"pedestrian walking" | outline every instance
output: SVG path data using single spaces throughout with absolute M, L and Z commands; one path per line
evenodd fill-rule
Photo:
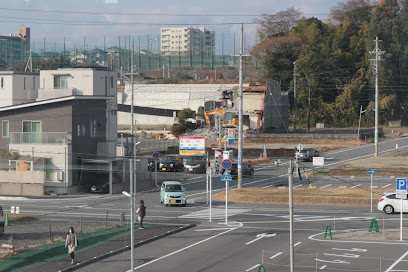
M 140 200 L 138 209 L 137 209 L 139 224 L 139 229 L 143 229 L 144 228 L 143 225 L 143 220 L 145 216 L 146 212 L 146 207 L 144 205 L 144 201 L 142 200 Z
M 73 227 L 70 227 L 68 230 L 67 236 L 66 238 L 65 247 L 68 247 L 68 253 L 70 254 L 71 258 L 71 264 L 74 264 L 74 251 L 78 244 L 77 238 Z

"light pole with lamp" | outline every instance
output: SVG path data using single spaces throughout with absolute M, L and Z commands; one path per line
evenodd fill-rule
M 362 104 L 360 108 L 359 121 L 358 132 L 357 141 L 361 140 L 360 139 L 360 132 L 361 118 L 362 113 L 366 112 L 367 110 L 362 111 Z
M 134 271 L 134 217 L 133 192 L 133 163 L 132 159 L 129 160 L 130 168 L 130 193 L 123 191 L 122 194 L 128 197 L 130 201 L 130 219 L 131 237 L 131 242 L 130 240 L 131 246 L 131 271 Z

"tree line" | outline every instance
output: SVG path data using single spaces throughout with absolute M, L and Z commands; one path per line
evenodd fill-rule
M 253 47 L 251 52 L 262 65 L 262 81 L 281 81 L 283 91 L 287 89 L 290 97 L 292 116 L 294 103 L 294 62 L 296 66 L 297 125 L 306 126 L 309 114 L 308 105 L 310 100 L 310 124 L 323 123 L 328 127 L 357 127 L 361 107 L 366 111 L 362 116 L 362 125 L 367 126 L 374 126 L 375 77 L 373 73 L 373 60 L 376 54 L 369 54 L 374 50 L 376 37 L 382 41 L 379 45 L 380 50 L 385 51 L 379 63 L 379 123 L 386 125 L 391 121 L 401 120 L 406 123 L 408 119 L 408 98 L 407 94 L 408 88 L 408 0 L 384 0 L 376 4 L 369 0 L 348 0 L 339 3 L 333 7 L 327 20 L 323 21 L 316 18 L 306 18 L 294 7 L 273 15 L 263 14 L 253 21 L 257 24 L 259 44 Z

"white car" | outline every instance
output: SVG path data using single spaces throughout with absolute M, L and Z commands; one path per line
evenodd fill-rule
M 396 193 L 394 192 L 385 192 L 381 198 L 380 198 L 377 206 L 378 210 L 383 211 L 387 214 L 390 214 L 396 212 L 400 212 L 401 210 L 401 200 L 398 198 L 396 198 Z M 403 199 L 403 212 L 408 212 L 408 199 Z

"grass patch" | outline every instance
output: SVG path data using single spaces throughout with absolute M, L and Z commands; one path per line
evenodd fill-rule
M 12 214 L 8 214 L 9 221 L 10 225 L 19 224 L 24 224 L 33 222 L 41 220 L 41 219 L 34 217 L 26 215 Z
M 322 205 L 345 206 L 370 206 L 370 190 L 362 189 L 308 189 L 293 189 L 293 203 L 299 205 Z M 227 199 L 232 202 L 251 203 L 274 204 L 289 204 L 289 189 L 261 188 L 244 188 L 230 191 Z M 373 203 L 376 203 L 378 198 L 383 194 L 384 189 L 373 189 Z M 225 201 L 225 193 L 219 193 L 213 196 L 213 198 L 221 201 Z

